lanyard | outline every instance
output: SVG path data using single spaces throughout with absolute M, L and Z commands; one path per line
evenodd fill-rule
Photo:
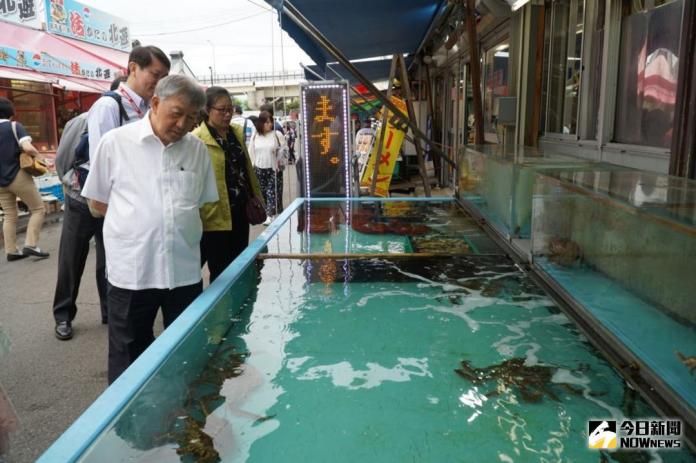
M 136 104 L 134 100 L 125 89 L 119 87 L 119 91 L 122 95 L 129 103 L 133 109 L 136 113 L 138 117 L 142 119 L 144 115 L 143 111 L 140 109 L 139 105 Z

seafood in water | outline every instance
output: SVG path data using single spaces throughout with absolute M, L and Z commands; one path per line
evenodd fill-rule
M 459 368 L 453 370 L 459 375 L 477 385 L 481 385 L 494 380 L 499 382 L 508 387 L 516 387 L 523 401 L 533 403 L 540 402 L 545 396 L 555 401 L 559 401 L 559 398 L 550 386 L 555 367 L 538 365 L 526 366 L 523 358 L 512 358 L 501 363 L 484 368 L 473 368 L 468 361 L 462 360 Z M 558 384 L 558 386 L 563 387 L 573 394 L 579 394 L 583 392 L 566 384 Z M 487 396 L 497 395 L 498 391 L 490 391 Z
M 359 232 L 369 234 L 384 234 L 389 233 L 399 235 L 408 235 L 410 236 L 423 235 L 430 232 L 430 228 L 422 224 L 411 223 L 403 219 L 395 218 L 388 218 L 381 216 L 375 211 L 367 209 L 360 209 L 353 212 L 351 219 L 351 224 L 353 229 Z
M 574 241 L 564 238 L 553 237 L 549 240 L 548 247 L 548 254 L 551 261 L 561 266 L 568 267 L 572 266 L 574 263 L 582 258 L 582 252 L 580 246 Z
M 416 252 L 431 253 L 448 253 L 463 254 L 471 252 L 469 245 L 462 239 L 437 236 L 426 236 L 424 237 L 417 237 L 412 239 L 413 245 L 416 251 Z
M 173 430 L 162 436 L 166 439 L 172 439 L 178 444 L 177 453 L 183 457 L 192 457 L 196 462 L 215 463 L 220 461 L 219 455 L 210 436 L 203 431 L 208 416 L 220 405 L 225 402 L 225 398 L 220 395 L 223 383 L 228 379 L 237 377 L 245 373 L 243 368 L 248 352 L 235 352 L 234 348 L 228 348 L 219 350 L 212 360 L 212 366 L 203 371 L 200 377 L 191 384 L 184 408 L 173 411 L 173 416 L 184 416 L 183 425 L 179 419 Z
M 212 438 L 202 430 L 202 424 L 190 417 L 186 417 L 184 430 L 180 435 L 178 441 L 179 447 L 176 451 L 178 455 L 185 456 L 191 456 L 199 463 L 216 463 L 221 461 L 218 452 L 215 450 Z
M 299 219 L 298 224 L 298 232 L 307 231 L 314 234 L 324 234 L 336 231 L 339 224 L 345 223 L 345 214 L 343 210 L 337 207 L 313 207 L 308 213 L 302 209 L 298 215 Z
M 682 363 L 688 368 L 689 372 L 689 373 L 693 373 L 696 368 L 696 356 L 686 356 L 682 353 L 678 351 L 675 351 L 676 356 L 677 356 L 681 363 Z

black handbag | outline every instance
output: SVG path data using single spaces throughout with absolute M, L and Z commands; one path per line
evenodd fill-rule
M 245 208 L 245 214 L 248 221 L 251 225 L 258 225 L 263 223 L 267 218 L 266 212 L 263 204 L 261 200 L 254 196 L 250 196 L 246 203 Z

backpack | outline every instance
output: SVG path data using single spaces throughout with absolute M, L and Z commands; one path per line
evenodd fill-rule
M 71 119 L 65 126 L 57 150 L 55 163 L 57 172 L 63 184 L 69 188 L 78 191 L 82 189 L 88 173 L 88 169 L 80 167 L 89 161 L 89 142 L 87 122 L 88 111 Z M 123 125 L 124 120 L 129 120 L 128 116 L 118 93 L 110 91 L 105 93 L 101 96 L 111 97 L 117 102 L 119 110 L 119 125 Z

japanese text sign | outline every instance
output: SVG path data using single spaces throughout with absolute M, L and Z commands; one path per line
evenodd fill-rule
M 49 32 L 95 44 L 120 50 L 129 51 L 131 47 L 129 27 L 126 21 L 73 0 L 46 0 L 47 28 Z
M 350 136 L 348 90 L 347 83 L 326 82 L 321 84 L 304 84 L 301 89 L 301 99 L 303 119 L 304 142 L 305 196 L 350 196 L 350 155 L 349 140 Z

